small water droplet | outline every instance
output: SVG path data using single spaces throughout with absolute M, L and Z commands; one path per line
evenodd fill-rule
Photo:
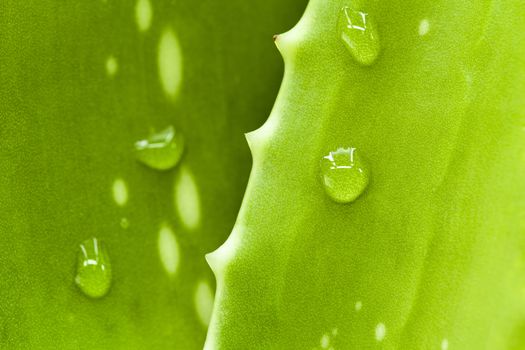
M 330 336 L 328 334 L 324 334 L 321 338 L 320 341 L 320 345 L 323 349 L 327 349 L 329 347 L 330 343 Z
M 211 288 L 208 282 L 203 280 L 198 283 L 195 293 L 194 298 L 194 302 L 198 317 L 202 324 L 207 327 L 209 324 L 210 319 L 212 314 L 214 301 L 214 293 Z
M 175 275 L 178 269 L 180 261 L 180 251 L 178 242 L 173 231 L 167 224 L 163 224 L 159 232 L 157 241 L 157 245 L 161 262 L 164 267 L 166 271 L 170 275 Z
M 112 77 L 117 73 L 118 69 L 118 63 L 117 59 L 113 56 L 111 54 L 106 60 L 106 61 L 105 65 L 108 76 Z
M 426 19 L 421 20 L 421 21 L 419 25 L 418 32 L 420 36 L 424 36 L 425 35 L 429 32 L 430 28 L 430 22 Z
M 446 338 L 442 340 L 441 346 L 441 350 L 448 350 L 449 346 L 449 343 L 447 339 Z
M 355 311 L 358 312 L 362 309 L 362 303 L 363 302 L 359 301 L 355 303 Z
M 378 323 L 375 329 L 375 339 L 379 342 L 380 342 L 385 338 L 386 334 L 386 326 L 382 323 Z
M 126 183 L 122 178 L 116 178 L 113 183 L 112 189 L 113 197 L 113 198 L 117 205 L 122 206 L 123 206 L 127 203 L 128 199 L 128 191 Z
M 177 165 L 180 160 L 184 150 L 184 138 L 180 132 L 176 132 L 174 126 L 170 126 L 162 131 L 151 135 L 146 139 L 138 141 L 135 144 L 136 156 L 139 161 L 148 166 L 154 169 L 161 170 L 167 170 Z
M 177 37 L 174 31 L 170 28 L 166 28 L 162 34 L 159 42 L 157 63 L 159 76 L 162 87 L 167 96 L 173 99 L 177 97 L 182 81 L 182 72 L 183 60 L 180 45 Z
M 199 227 L 201 215 L 201 206 L 198 186 L 190 169 L 186 166 L 182 166 L 178 175 L 175 180 L 175 207 L 182 224 L 188 229 L 193 230 Z
M 128 228 L 130 224 L 128 219 L 124 217 L 122 219 L 121 217 L 120 224 L 121 228 L 126 229 Z
M 341 11 L 338 24 L 338 30 L 345 45 L 357 62 L 362 65 L 370 65 L 374 63 L 378 56 L 380 51 L 380 46 L 378 33 L 375 25 L 368 13 L 345 6 Z
M 356 148 L 339 148 L 335 151 L 331 152 L 321 160 L 321 169 L 322 181 L 327 194 L 335 201 L 341 203 L 348 203 L 353 201 L 364 191 L 368 184 L 369 180 L 369 174 L 368 170 L 358 153 Z
M 137 25 L 140 31 L 144 31 L 148 30 L 151 24 L 152 19 L 153 15 L 153 10 L 151 4 L 149 0 L 138 0 L 135 6 L 135 17 Z
M 77 267 L 77 273 L 75 278 L 75 282 L 85 295 L 94 298 L 99 298 L 106 295 L 111 285 L 112 276 L 109 256 L 103 243 L 96 238 L 91 238 L 82 242 L 79 247 Z

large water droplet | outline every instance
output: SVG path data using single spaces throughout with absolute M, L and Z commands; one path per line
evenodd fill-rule
M 345 6 L 341 11 L 338 24 L 338 30 L 345 45 L 357 62 L 362 65 L 370 65 L 374 63 L 378 56 L 380 51 L 380 46 L 378 33 L 376 28 L 368 13 Z
M 111 266 L 109 256 L 104 245 L 96 238 L 91 238 L 81 243 L 79 247 L 77 271 L 75 282 L 84 293 L 86 295 L 93 298 L 99 298 L 106 295 L 111 285 L 112 274 L 111 273 Z
M 335 151 L 331 152 L 321 160 L 321 174 L 324 187 L 327 193 L 334 201 L 342 203 L 348 203 L 353 201 L 364 191 L 368 184 L 369 180 L 369 175 L 368 170 L 358 153 L 356 148 L 340 148 Z
M 181 133 L 176 131 L 173 126 L 170 126 L 163 131 L 151 135 L 146 139 L 138 141 L 135 144 L 136 155 L 138 160 L 150 167 L 159 170 L 166 170 L 176 166 L 181 158 L 184 148 L 184 139 Z

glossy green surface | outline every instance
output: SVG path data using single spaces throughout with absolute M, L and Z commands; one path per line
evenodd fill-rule
M 217 298 L 205 348 L 209 349 L 525 349 L 525 216 L 525 4 L 521 1 L 411 1 L 357 0 L 351 4 L 374 18 L 381 45 L 380 54 L 371 66 L 362 66 L 342 42 L 337 24 L 341 8 L 350 4 L 346 1 L 312 0 L 303 18 L 293 30 L 275 38 L 286 64 L 284 82 L 269 120 L 259 129 L 247 136 L 255 162 L 234 231 L 224 245 L 207 258 L 218 279 Z M 319 178 L 319 159 L 331 151 L 347 144 L 357 148 L 366 159 L 371 175 L 367 190 L 354 202 L 342 205 L 329 199 Z
M 202 349 L 215 284 L 203 255 L 217 247 L 230 233 L 246 185 L 251 159 L 242 134 L 261 124 L 270 111 L 282 74 L 282 61 L 273 46 L 272 35 L 294 25 L 304 8 L 305 0 L 208 1 L 121 1 L 113 0 L 73 1 L 2 0 L 0 10 L 0 250 L 0 349 Z M 111 260 L 112 280 L 108 294 L 97 300 L 86 297 L 75 283 L 78 245 L 91 236 L 104 240 Z M 187 149 L 178 168 L 160 173 L 139 163 L 134 155 L 134 142 L 146 136 L 151 128 L 161 130 L 170 124 L 185 135 Z

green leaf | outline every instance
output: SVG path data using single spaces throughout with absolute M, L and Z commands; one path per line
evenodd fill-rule
M 523 254 L 525 228 L 525 4 L 521 1 L 428 1 L 410 2 L 369 0 L 344 1 L 311 0 L 304 16 L 294 29 L 275 39 L 286 65 L 281 91 L 267 123 L 247 137 L 255 162 L 235 229 L 224 245 L 207 258 L 218 279 L 217 300 L 205 348 L 216 349 L 525 349 L 525 259 Z M 321 179 L 321 159 L 338 148 L 356 148 L 369 173 L 369 185 L 354 202 L 341 204 L 328 197 Z M 373 22 L 380 50 L 375 58 L 374 31 L 365 38 L 342 33 L 337 21 L 344 6 L 367 14 Z
M 304 4 L 302 0 L 212 1 L 122 1 L 104 0 L 82 1 L 25 1 L 3 0 L 0 4 L 0 197 L 0 348 L 14 349 L 202 349 L 213 296 L 214 282 L 203 255 L 217 247 L 231 230 L 249 174 L 250 156 L 242 134 L 260 124 L 268 113 L 280 80 L 282 60 L 273 48 L 272 35 L 294 24 Z M 159 132 L 171 125 L 185 137 L 185 151 L 178 168 L 160 172 L 144 166 L 135 158 L 134 143 L 148 136 L 152 128 Z M 103 242 L 107 253 L 98 261 L 92 244 L 86 257 L 111 270 L 81 270 L 85 260 L 78 245 L 93 236 Z M 78 255 L 80 259 L 77 283 L 95 297 L 106 293 L 106 283 L 111 282 L 108 294 L 97 300 L 84 295 L 75 282 Z

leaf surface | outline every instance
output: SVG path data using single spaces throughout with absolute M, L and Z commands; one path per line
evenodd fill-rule
M 520 1 L 425 1 L 411 2 L 363 0 L 349 1 L 311 0 L 301 21 L 290 31 L 276 38 L 276 43 L 285 60 L 285 75 L 274 109 L 264 125 L 247 136 L 254 159 L 249 185 L 234 229 L 225 244 L 207 258 L 218 279 L 217 299 L 206 344 L 207 349 L 519 349 L 525 348 L 524 282 L 525 180 L 525 6 Z M 336 203 L 326 194 L 321 181 L 320 159 L 341 147 L 356 147 L 368 167 L 370 178 L 364 193 L 352 203 Z M 377 58 L 357 50 L 357 55 L 346 49 L 337 22 L 344 5 L 368 14 L 375 23 L 381 49 Z
M 0 250 L 0 349 L 202 349 L 215 286 L 203 255 L 219 246 L 231 229 L 246 185 L 250 163 L 250 152 L 245 146 L 243 133 L 259 125 L 267 115 L 279 84 L 282 63 L 270 36 L 289 27 L 299 17 L 304 1 L 147 1 L 15 1 L 0 1 Z M 112 280 L 108 295 L 95 301 L 84 295 L 74 283 L 79 245 L 92 236 L 104 241 L 111 264 Z M 148 136 L 151 128 L 160 131 L 171 125 L 185 136 L 186 151 L 177 169 L 159 172 L 138 163 L 133 152 L 133 143 Z

